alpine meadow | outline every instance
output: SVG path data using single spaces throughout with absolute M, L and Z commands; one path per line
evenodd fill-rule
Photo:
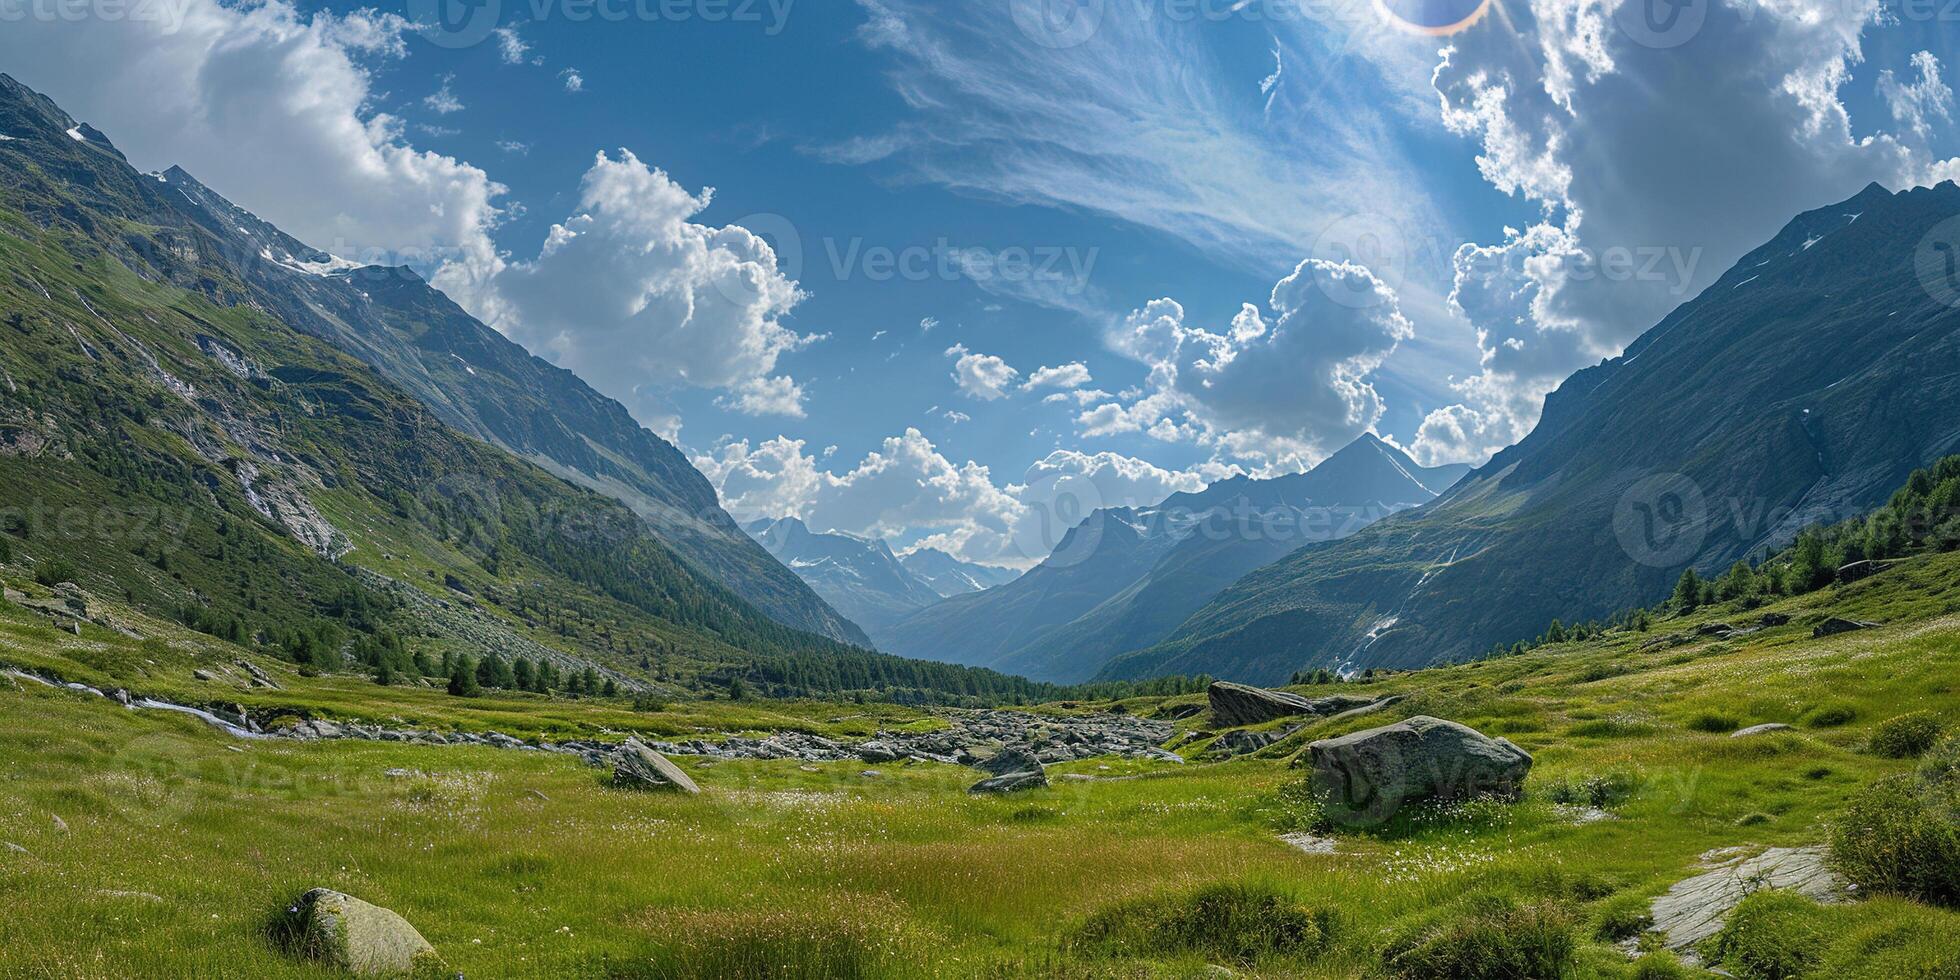
M 0 2 L 0 977 L 697 980 L 1232 977 L 1331 980 L 1960 980 L 1960 122 L 1946 64 L 1960 39 L 1950 12 L 1872 0 L 1365 0 L 676 2 L 239 0 Z

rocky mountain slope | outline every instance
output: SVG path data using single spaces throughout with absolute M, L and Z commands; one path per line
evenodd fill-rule
M 900 557 L 899 562 L 943 598 L 984 591 L 1013 581 L 1020 573 L 1012 569 L 966 562 L 938 549 L 920 548 Z
M 865 635 L 757 546 L 722 509 L 711 485 L 675 447 L 638 424 L 621 404 L 596 392 L 575 375 L 541 360 L 471 316 L 406 267 L 359 266 L 309 247 L 227 200 L 180 169 L 172 168 L 156 178 L 170 190 L 159 198 L 208 234 L 250 301 L 272 312 L 287 324 L 354 355 L 396 386 L 417 398 L 450 427 L 503 448 L 573 482 L 621 500 L 650 523 L 664 542 L 695 566 L 785 625 L 861 645 Z
M 836 532 L 814 532 L 797 518 L 753 522 L 744 528 L 774 556 L 811 585 L 822 598 L 857 624 L 874 631 L 942 599 L 941 595 L 902 564 L 884 541 Z
M 1549 398 L 1538 428 L 1425 509 L 1386 520 L 1339 544 L 1304 550 L 1250 574 L 1193 615 L 1164 643 L 1111 664 L 1107 677 L 1202 671 L 1255 682 L 1279 681 L 1301 667 L 1415 666 L 1476 655 L 1495 645 L 1536 635 L 1549 621 L 1597 618 L 1662 597 L 1688 566 L 1708 573 L 1786 542 L 1805 523 L 1866 512 L 1883 501 L 1913 469 L 1960 447 L 1960 280 L 1953 263 L 1960 188 L 1948 183 L 1896 194 L 1874 184 L 1850 200 L 1806 213 L 1613 360 L 1576 374 Z
M 1424 470 L 1398 450 L 1369 434 L 1326 460 L 1310 472 L 1267 480 L 1235 478 L 1194 493 L 1179 494 L 1154 507 L 1100 510 L 1068 534 L 1051 558 L 1012 583 L 980 594 L 956 597 L 872 634 L 883 650 L 1004 668 L 1033 677 L 1064 681 L 1090 678 L 1110 657 L 1157 642 L 1214 595 L 1246 573 L 1308 544 L 1342 538 L 1387 514 L 1429 501 L 1467 470 L 1461 466 Z

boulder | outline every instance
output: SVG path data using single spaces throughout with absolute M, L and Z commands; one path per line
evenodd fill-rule
M 438 953 L 412 925 L 392 911 L 323 887 L 308 892 L 287 910 L 288 930 L 296 952 L 357 976 L 439 976 L 445 967 Z
M 1375 825 L 1392 817 L 1404 804 L 1420 800 L 1461 800 L 1485 795 L 1517 800 L 1533 758 L 1506 739 L 1491 738 L 1461 724 L 1419 715 L 1396 724 L 1313 743 L 1308 750 L 1311 769 L 1310 785 L 1332 821 L 1351 826 Z
M 645 789 L 677 790 L 689 794 L 698 794 L 701 790 L 686 773 L 664 756 L 635 739 L 629 739 L 615 757 L 615 783 L 622 786 Z
M 1818 625 L 1813 632 L 1813 638 L 1823 638 L 1853 632 L 1877 628 L 1878 624 L 1833 617 Z
M 1788 625 L 1792 617 L 1782 613 L 1769 613 L 1762 616 L 1759 623 L 1762 628 L 1773 628 Z
M 1002 794 L 1047 787 L 1049 783 L 1044 771 L 1038 769 L 1033 771 L 1009 773 L 992 777 L 975 784 L 968 791 L 973 794 Z
M 1037 772 L 1042 770 L 1044 763 L 1025 746 L 1013 746 L 1002 750 L 990 758 L 980 761 L 976 767 L 997 776 L 1013 773 Z
M 1278 719 L 1308 715 L 1323 716 L 1336 714 L 1375 703 L 1375 699 L 1345 695 L 1337 695 L 1315 699 L 1308 699 L 1292 693 L 1265 689 L 1228 682 L 1214 682 L 1208 689 L 1209 704 L 1216 726 L 1227 728 L 1255 725 Z
M 1871 577 L 1886 569 L 1892 563 L 1872 560 L 1866 560 L 1848 564 L 1838 569 L 1836 573 L 1837 581 L 1841 584 L 1851 584 Z
M 1742 738 L 1795 730 L 1792 725 L 1779 723 L 1769 723 L 1745 728 L 1732 733 L 1731 738 Z

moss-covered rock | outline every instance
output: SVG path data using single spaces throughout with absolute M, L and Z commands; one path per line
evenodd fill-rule
M 330 889 L 316 888 L 306 893 L 286 911 L 285 933 L 293 952 L 359 976 L 434 978 L 442 975 L 446 965 L 431 944 L 407 921 L 392 911 Z

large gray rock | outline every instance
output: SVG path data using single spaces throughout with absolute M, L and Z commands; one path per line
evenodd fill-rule
M 1821 847 L 1771 848 L 1753 856 L 1744 851 L 1712 852 L 1704 857 L 1704 866 L 1713 869 L 1678 883 L 1652 903 L 1653 932 L 1659 933 L 1667 948 L 1687 955 L 1702 942 L 1719 931 L 1728 913 L 1753 891 L 1768 888 L 1787 889 L 1826 904 L 1844 901 L 1852 895 L 1846 882 L 1829 869 L 1827 852 Z
M 615 782 L 623 786 L 648 789 L 677 790 L 689 794 L 698 794 L 701 790 L 686 773 L 664 756 L 635 739 L 629 739 L 617 754 L 615 761 Z
M 982 781 L 970 787 L 969 792 L 973 794 L 1002 794 L 1047 787 L 1049 782 L 1043 770 L 1037 769 L 1032 771 L 1003 774 Z
M 442 959 L 424 937 L 397 913 L 330 889 L 316 888 L 303 895 L 287 912 L 297 953 L 356 975 L 435 977 L 445 969 Z
M 1311 768 L 1310 785 L 1332 821 L 1350 826 L 1367 826 L 1390 819 L 1405 803 L 1428 799 L 1448 801 L 1488 796 L 1517 799 L 1533 758 L 1506 739 L 1488 737 L 1460 724 L 1426 716 L 1418 716 L 1396 724 L 1313 743 L 1308 749 Z
M 1207 691 L 1214 722 L 1219 727 L 1235 727 L 1255 725 L 1278 719 L 1310 715 L 1320 716 L 1337 714 L 1374 703 L 1374 699 L 1347 695 L 1337 695 L 1315 699 L 1308 699 L 1295 694 L 1222 681 L 1213 683 Z
M 1818 625 L 1813 632 L 1814 638 L 1823 638 L 1853 632 L 1877 628 L 1877 624 L 1833 617 Z
M 998 776 L 1014 773 L 1037 772 L 1043 770 L 1043 762 L 1028 747 L 1014 746 L 1002 750 L 990 758 L 980 761 L 975 767 Z

